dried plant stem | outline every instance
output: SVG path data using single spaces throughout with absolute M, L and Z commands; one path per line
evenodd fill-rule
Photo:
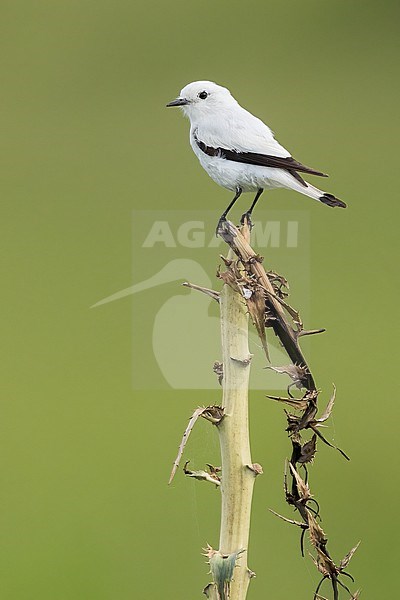
M 324 437 L 319 430 L 331 415 L 335 399 L 336 387 L 324 411 L 318 416 L 318 389 L 299 344 L 300 336 L 321 333 L 323 329 L 305 330 L 299 313 L 287 303 L 288 284 L 285 278 L 272 271 L 266 272 L 262 264 L 263 259 L 251 249 L 248 223 L 238 230 L 230 221 L 223 221 L 218 231 L 230 248 L 228 258 L 221 257 L 227 269 L 222 272 L 218 269 L 218 276 L 224 283 L 221 293 L 192 284 L 186 285 L 208 295 L 219 302 L 221 315 L 222 363 L 214 363 L 214 369 L 223 388 L 222 406 L 215 405 L 196 408 L 186 428 L 174 462 L 169 482 L 171 483 L 179 466 L 188 437 L 199 417 L 205 418 L 215 425 L 219 434 L 221 453 L 221 468 L 207 463 L 207 470 L 189 470 L 187 460 L 183 469 L 186 476 L 210 483 L 220 488 L 222 505 L 219 550 L 208 545 L 204 548 L 213 580 L 202 590 L 209 600 L 245 600 L 250 580 L 254 573 L 247 568 L 247 560 L 252 498 L 255 477 L 262 472 L 261 466 L 251 460 L 248 420 L 248 392 L 251 358 L 248 345 L 248 315 L 253 321 L 268 359 L 269 355 L 265 331 L 267 327 L 272 329 L 292 361 L 289 365 L 268 367 L 290 377 L 292 382 L 287 389 L 287 397 L 266 396 L 296 409 L 296 413 L 286 411 L 287 431 L 291 439 L 292 451 L 289 463 L 289 471 L 285 470 L 284 485 L 286 503 L 298 510 L 301 520 L 289 519 L 273 511 L 277 516 L 301 529 L 300 548 L 304 557 L 304 536 L 308 531 L 310 543 L 317 553 L 312 558 L 322 577 L 314 594 L 315 599 L 322 597 L 318 593 L 323 582 L 328 579 L 332 587 L 334 600 L 338 600 L 339 586 L 347 591 L 353 600 L 359 598 L 359 592 L 353 594 L 342 580 L 343 575 L 353 579 L 345 570 L 358 546 L 354 546 L 338 565 L 334 562 L 327 548 L 327 538 L 320 524 L 320 506 L 309 489 L 307 465 L 315 458 L 317 439 L 336 449 L 348 460 L 348 456 Z M 301 397 L 295 396 L 289 391 L 292 386 L 305 391 Z M 312 438 L 305 442 L 301 436 L 308 431 L 313 432 Z M 303 467 L 306 475 L 303 481 L 299 469 Z M 287 480 L 288 473 L 291 477 L 291 486 Z
M 231 286 L 233 294 L 237 288 L 241 290 L 261 340 L 265 339 L 264 327 L 272 328 L 292 361 L 291 365 L 280 367 L 271 367 L 276 371 L 288 374 L 298 389 L 306 389 L 301 399 L 294 397 L 288 389 L 288 397 L 268 396 L 273 399 L 285 403 L 301 412 L 300 415 L 286 411 L 288 426 L 285 430 L 290 434 L 292 445 L 292 453 L 289 466 L 293 483 L 288 488 L 286 470 L 284 479 L 285 497 L 288 504 L 295 507 L 302 518 L 302 522 L 278 516 L 302 529 L 301 538 L 301 550 L 304 557 L 304 534 L 308 530 L 310 543 L 317 553 L 312 558 L 322 577 L 314 594 L 314 599 L 322 597 L 318 593 L 322 583 L 329 578 L 332 587 L 334 600 L 339 599 L 339 586 L 347 591 L 353 600 L 359 597 L 359 592 L 352 594 L 348 587 L 342 582 L 342 575 L 352 578 L 345 570 L 357 548 L 358 544 L 336 565 L 327 548 L 327 538 L 318 521 L 320 517 L 320 508 L 318 502 L 312 497 L 308 483 L 299 474 L 297 465 L 306 467 L 315 457 L 317 437 L 330 446 L 335 448 L 348 460 L 348 456 L 324 437 L 319 429 L 331 414 L 334 405 L 336 388 L 324 412 L 317 419 L 318 407 L 317 403 L 319 392 L 299 344 L 299 336 L 324 331 L 320 330 L 305 331 L 299 313 L 286 302 L 262 265 L 262 257 L 258 256 L 250 246 L 245 226 L 241 232 L 230 221 L 224 221 L 219 229 L 220 234 L 230 247 L 231 251 L 238 257 L 237 261 L 226 261 L 228 272 L 220 275 Z M 304 443 L 301 435 L 309 429 L 315 433 L 310 440 Z M 258 297 L 259 289 L 263 290 L 264 302 L 260 304 Z M 243 596 L 234 596 L 239 600 Z
M 225 227 L 220 232 L 225 240 L 230 246 L 235 253 L 244 263 L 249 265 L 249 270 L 254 273 L 258 280 L 265 290 L 276 315 L 276 320 L 273 325 L 274 330 L 287 352 L 293 363 L 299 365 L 307 367 L 307 363 L 298 342 L 298 332 L 292 328 L 287 319 L 282 304 L 276 296 L 272 285 L 262 264 L 262 260 L 255 252 L 249 244 L 249 238 L 246 238 L 241 231 L 235 228 L 230 222 L 226 222 Z M 315 389 L 315 384 L 310 371 L 307 377 L 307 389 Z
M 220 540 L 219 551 L 223 554 L 230 554 L 239 550 L 248 548 L 252 496 L 255 477 L 255 472 L 249 467 L 253 464 L 251 460 L 248 421 L 248 388 L 251 357 L 248 346 L 248 318 L 246 305 L 242 296 L 225 283 L 220 296 L 222 352 L 224 369 L 223 378 L 223 404 L 225 416 L 218 427 L 221 451 L 222 471 L 221 489 L 222 501 Z M 235 568 L 233 580 L 230 587 L 230 600 L 245 600 L 250 578 L 245 552 L 239 559 Z

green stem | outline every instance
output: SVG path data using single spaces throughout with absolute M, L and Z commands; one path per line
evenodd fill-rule
M 220 441 L 222 466 L 222 479 L 221 483 L 222 505 L 220 539 L 220 553 L 229 554 L 248 547 L 252 496 L 255 474 L 250 468 L 252 464 L 250 449 L 248 418 L 248 389 L 251 357 L 248 346 L 248 319 L 246 305 L 242 296 L 225 283 L 220 296 L 222 350 L 224 368 L 223 379 L 223 405 L 225 409 L 225 416 L 218 428 Z M 250 578 L 247 566 L 247 551 L 238 560 L 230 590 L 230 600 L 245 600 Z

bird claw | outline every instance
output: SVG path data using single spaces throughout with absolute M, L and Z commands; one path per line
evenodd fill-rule
M 225 216 L 221 216 L 218 222 L 215 233 L 216 233 L 216 236 L 221 235 L 222 238 L 222 232 L 225 228 L 225 223 L 226 225 L 227 220 Z
M 250 231 L 253 229 L 254 225 L 251 218 L 251 213 L 249 212 L 245 212 L 241 217 L 240 222 L 242 226 L 246 224 L 247 224 Z
M 226 219 L 223 215 L 219 220 L 216 231 L 216 235 L 221 237 L 228 244 L 232 242 L 237 235 L 237 230 L 233 223 Z

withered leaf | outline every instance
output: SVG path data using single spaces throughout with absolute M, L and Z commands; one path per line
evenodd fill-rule
M 173 465 L 168 484 L 172 482 L 179 466 L 186 443 L 195 424 L 199 417 L 202 416 L 214 424 L 218 424 L 223 418 L 223 408 L 218 406 L 209 406 L 207 407 L 198 407 L 194 412 L 191 417 L 183 435 L 181 443 L 178 449 L 178 453 Z
M 207 481 L 214 484 L 218 486 L 220 485 L 220 479 L 217 473 L 221 470 L 211 465 L 206 465 L 209 467 L 209 471 L 202 470 L 198 470 L 194 471 L 187 469 L 187 465 L 188 465 L 190 461 L 187 461 L 183 468 L 184 473 L 189 477 L 191 477 L 201 481 Z
M 299 399 L 286 397 L 282 397 L 270 395 L 265 396 L 268 398 L 288 405 L 295 409 L 300 410 L 304 410 L 307 408 L 308 404 L 308 400 L 304 399 Z
M 324 328 L 320 328 L 318 329 L 308 330 L 304 330 L 304 329 L 298 332 L 298 337 L 314 335 L 316 334 L 323 333 L 326 331 Z
M 307 383 L 307 379 L 309 372 L 306 366 L 291 364 L 285 366 L 279 367 L 269 366 L 265 368 L 271 369 L 278 373 L 287 374 L 299 390 Z
M 310 553 L 310 556 L 314 564 L 318 570 L 318 571 L 324 575 L 324 577 L 329 577 L 329 571 L 326 570 L 323 564 L 320 564 L 318 560 Z
M 357 550 L 361 542 L 358 542 L 355 547 L 352 548 L 349 552 L 340 562 L 339 569 L 341 570 L 345 569 L 348 565 L 354 554 Z
M 292 519 L 289 519 L 283 516 L 271 509 L 269 509 L 270 512 L 284 521 L 297 526 L 303 529 L 308 529 L 308 525 L 306 523 L 297 521 Z
M 300 315 L 298 311 L 292 307 L 286 302 L 278 295 L 271 292 L 271 291 L 264 287 L 264 291 L 271 297 L 278 301 L 284 309 L 285 309 L 292 319 L 294 324 L 297 326 L 297 334 L 303 330 L 303 323 L 301 319 Z
M 265 296 L 261 287 L 257 286 L 249 297 L 245 298 L 247 306 L 252 322 L 256 329 L 266 356 L 267 360 L 270 361 L 269 351 L 266 337 L 265 326 Z
M 199 415 L 204 419 L 209 421 L 217 426 L 221 422 L 224 416 L 224 408 L 220 406 L 216 405 L 212 405 L 204 408 L 203 412 Z
M 270 269 L 266 274 L 269 280 L 272 285 L 275 294 L 281 298 L 286 298 L 289 294 L 289 283 L 285 277 Z
M 240 288 L 237 282 L 237 280 L 234 272 L 232 268 L 231 267 L 227 269 L 229 270 L 223 271 L 218 271 L 217 274 L 218 278 L 222 280 L 225 284 L 229 285 L 233 290 L 240 293 Z
M 301 445 L 300 455 L 297 462 L 301 464 L 311 463 L 314 459 L 316 452 L 316 448 L 317 436 L 315 432 L 311 439 L 302 446 Z
M 322 423 L 327 420 L 330 416 L 332 412 L 333 406 L 335 401 L 336 393 L 336 388 L 334 384 L 333 387 L 333 393 L 329 402 L 325 410 L 321 416 L 320 418 L 315 419 L 317 423 Z
M 289 463 L 289 466 L 292 473 L 295 479 L 298 492 L 301 501 L 302 500 L 306 500 L 312 497 L 311 496 L 310 490 L 308 484 L 305 483 L 291 463 Z
M 309 513 L 308 518 L 309 531 L 310 539 L 311 544 L 317 549 L 322 545 L 326 544 L 327 539 L 325 534 L 322 528 L 318 523 L 312 514 Z
M 309 426 L 325 444 L 332 448 L 333 448 L 340 452 L 345 459 L 349 461 L 350 461 L 350 457 L 342 450 L 327 440 L 316 427 L 318 426 L 318 425 L 314 423 L 313 425 L 312 422 Z
M 346 460 L 350 460 L 347 454 L 342 450 L 327 440 L 318 429 L 323 426 L 323 422 L 328 418 L 332 411 L 333 404 L 335 399 L 336 387 L 325 411 L 320 419 L 316 419 L 317 409 L 317 400 L 319 392 L 318 390 L 307 391 L 301 400 L 302 406 L 306 405 L 302 416 L 296 416 L 285 411 L 287 416 L 288 424 L 287 430 L 291 436 L 296 435 L 302 430 L 307 429 L 311 429 L 324 443 L 340 452 Z M 276 397 L 271 398 L 287 403 L 286 404 L 296 407 L 296 399 L 280 399 Z
M 220 298 L 220 294 L 216 291 L 211 289 L 196 285 L 186 281 L 182 283 L 182 286 L 187 287 L 205 294 L 207 295 L 218 302 L 219 302 Z

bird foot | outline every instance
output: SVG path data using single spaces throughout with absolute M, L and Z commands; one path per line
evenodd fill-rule
M 217 225 L 215 233 L 216 233 L 216 236 L 221 235 L 222 238 L 222 233 L 224 230 L 226 226 L 227 220 L 225 216 L 223 215 L 222 215 L 219 220 Z
M 219 219 L 216 231 L 216 235 L 222 237 L 224 241 L 228 244 L 232 242 L 233 238 L 237 236 L 237 231 L 235 226 L 228 220 L 223 216 Z
M 241 217 L 240 222 L 242 226 L 246 224 L 248 225 L 250 231 L 253 229 L 254 225 L 251 218 L 251 212 L 247 211 Z

